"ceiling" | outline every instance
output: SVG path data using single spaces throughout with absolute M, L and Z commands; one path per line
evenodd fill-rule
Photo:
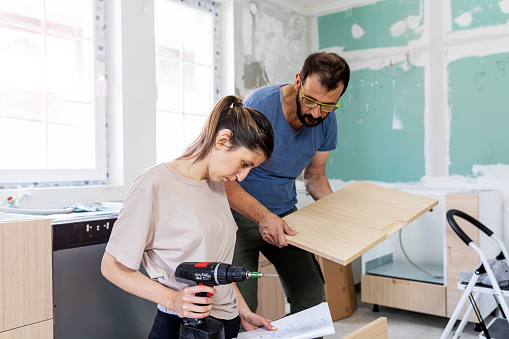
M 369 3 L 372 3 L 381 0 L 252 0 L 255 1 L 264 1 L 288 8 L 293 11 L 307 16 L 312 15 L 320 15 L 332 12 L 336 12 L 342 10 L 358 6 Z M 227 0 L 215 0 L 219 3 L 229 1 Z
M 335 12 L 375 2 L 381 0 L 265 0 L 276 4 L 282 5 L 296 12 L 300 13 L 304 15 L 320 15 L 328 13 Z

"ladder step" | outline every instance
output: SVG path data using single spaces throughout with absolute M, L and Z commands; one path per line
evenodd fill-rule
M 509 339 L 509 323 L 507 319 L 499 318 L 494 318 L 487 327 L 488 331 L 489 334 L 492 339 Z M 479 336 L 479 338 L 486 338 L 486 337 L 482 331 Z

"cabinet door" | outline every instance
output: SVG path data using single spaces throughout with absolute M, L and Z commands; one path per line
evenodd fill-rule
M 52 291 L 52 259 L 51 236 L 51 223 L 49 219 L 0 223 L 0 332 L 53 318 Z

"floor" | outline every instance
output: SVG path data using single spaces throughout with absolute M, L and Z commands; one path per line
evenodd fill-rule
M 407 311 L 380 306 L 380 312 L 372 312 L 372 304 L 368 304 L 360 302 L 360 292 L 357 293 L 358 301 L 358 308 L 350 317 L 338 320 L 334 322 L 336 334 L 325 337 L 330 339 L 341 338 L 358 329 L 379 317 L 387 317 L 389 339 L 397 339 L 401 338 L 408 339 L 428 339 L 439 338 L 447 324 L 448 319 L 446 318 Z M 479 338 L 479 332 L 475 331 L 473 323 L 469 323 L 464 330 L 460 339 Z M 492 319 L 489 316 L 488 322 Z

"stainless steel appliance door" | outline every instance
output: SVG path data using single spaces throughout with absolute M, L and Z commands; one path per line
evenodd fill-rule
M 102 276 L 100 269 L 102 257 L 105 250 L 106 244 L 96 244 L 53 252 L 54 320 L 54 338 L 59 339 L 108 339 L 147 338 L 157 311 L 157 305 L 151 302 L 127 293 L 111 283 Z

